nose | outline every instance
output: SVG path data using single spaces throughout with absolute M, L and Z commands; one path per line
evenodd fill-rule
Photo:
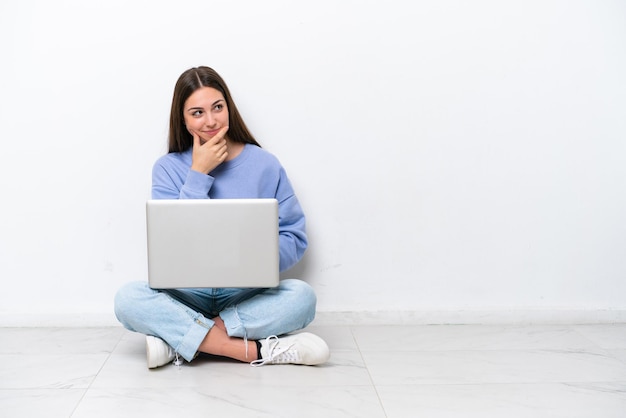
M 214 118 L 211 114 L 210 112 L 206 112 L 205 124 L 209 127 L 213 127 L 214 126 L 216 122 Z

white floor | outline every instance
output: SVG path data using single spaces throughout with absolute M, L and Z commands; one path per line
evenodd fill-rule
M 323 366 L 268 366 L 257 368 L 221 359 L 200 358 L 179 368 L 173 365 L 150 371 L 145 366 L 144 337 L 117 328 L 0 328 L 0 416 L 7 418 L 44 416 L 48 418 L 147 417 L 286 417 L 290 418 L 319 417 L 397 418 L 404 417 L 508 417 L 592 418 L 626 417 L 626 324 L 614 325 L 546 326 L 401 326 L 309 327 L 331 345 L 331 361 Z

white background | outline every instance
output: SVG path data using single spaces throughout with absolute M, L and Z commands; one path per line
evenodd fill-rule
M 231 1 L 91 1 L 1 0 L 0 7 L 0 185 L 2 196 L 0 223 L 0 322 L 10 323 L 115 323 L 111 306 L 116 289 L 129 280 L 146 280 L 144 203 L 149 196 L 151 164 L 166 151 L 168 114 L 174 83 L 182 71 L 197 65 L 210 65 L 224 77 L 246 122 L 263 146 L 279 158 L 287 170 L 309 219 L 310 248 L 303 262 L 288 274 L 305 279 L 317 289 L 319 313 L 424 312 L 432 322 L 447 321 L 446 313 L 486 311 L 505 316 L 517 312 L 545 311 L 544 320 L 558 312 L 626 312 L 626 3 L 622 1 L 410 1 L 403 0 Z

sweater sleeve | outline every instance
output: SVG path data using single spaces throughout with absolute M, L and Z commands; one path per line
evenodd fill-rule
M 171 167 L 169 168 L 161 162 L 157 162 L 153 167 L 152 178 L 152 199 L 204 199 L 209 198 L 209 191 L 214 181 L 214 177 L 189 169 L 184 177 Z
M 279 204 L 279 239 L 280 261 L 280 271 L 284 271 L 294 266 L 303 256 L 308 245 L 308 241 L 306 233 L 306 223 L 305 216 L 297 198 L 287 177 L 283 169 L 281 175 L 276 197 Z

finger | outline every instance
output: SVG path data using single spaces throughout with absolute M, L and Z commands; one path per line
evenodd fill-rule
M 216 134 L 207 141 L 214 145 L 216 145 L 225 144 L 226 142 L 225 136 L 228 129 L 228 127 L 223 127 L 225 128 L 220 129 Z
M 216 138 L 218 141 L 222 139 L 225 139 L 226 132 L 227 132 L 229 127 L 227 126 L 225 126 L 216 134 L 214 138 Z

